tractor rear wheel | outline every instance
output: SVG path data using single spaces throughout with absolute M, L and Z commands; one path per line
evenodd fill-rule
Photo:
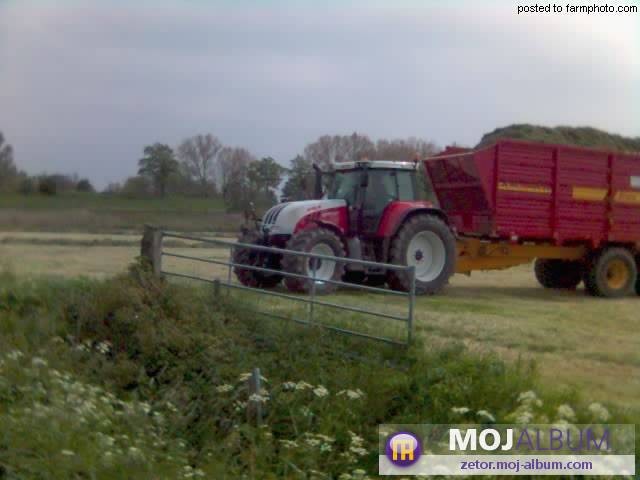
M 544 287 L 550 289 L 566 289 L 571 290 L 576 288 L 580 283 L 584 274 L 584 267 L 581 261 L 569 261 L 557 259 L 536 259 L 534 267 L 535 276 L 539 283 Z
M 596 296 L 611 298 L 617 298 L 625 296 L 631 293 L 637 286 L 638 278 L 636 261 L 631 253 L 627 249 L 618 247 L 612 247 L 601 251 L 592 258 L 584 279 L 586 289 L 589 294 Z
M 266 252 L 260 252 L 252 249 L 239 247 L 234 247 L 233 252 L 233 263 L 276 270 L 280 270 L 280 259 L 278 255 Z M 273 288 L 279 284 L 283 278 L 282 275 L 263 272 L 235 266 L 234 272 L 238 280 L 245 286 L 256 288 Z M 240 235 L 237 242 L 241 243 L 266 246 L 261 235 L 257 232 L 245 232 Z
M 283 257 L 282 265 L 285 272 L 311 277 L 315 276 L 315 293 L 324 294 L 329 293 L 335 290 L 337 286 L 326 280 L 341 281 L 344 274 L 344 262 L 299 256 L 290 254 Z M 305 230 L 298 234 L 291 237 L 287 243 L 286 249 L 315 254 L 338 257 L 346 257 L 345 250 L 342 240 L 330 230 L 325 228 L 316 228 Z M 311 278 L 300 278 L 285 276 L 284 281 L 285 285 L 290 291 L 307 293 L 311 291 L 314 284 Z
M 455 239 L 451 231 L 444 221 L 437 217 L 429 215 L 418 215 L 412 217 L 403 224 L 392 241 L 390 251 L 390 263 L 402 265 L 411 265 L 415 267 L 415 293 L 420 294 L 434 294 L 441 290 L 448 282 L 455 269 L 456 253 L 456 244 Z M 390 270 L 387 275 L 387 282 L 391 289 L 401 291 L 409 291 L 411 279 L 409 272 Z

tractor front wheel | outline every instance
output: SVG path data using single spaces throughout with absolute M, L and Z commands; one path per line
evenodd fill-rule
M 276 270 L 280 270 L 280 259 L 278 255 L 267 252 L 261 252 L 250 248 L 242 247 L 234 247 L 233 252 L 233 263 Z M 256 288 L 273 288 L 279 284 L 283 278 L 282 275 L 259 271 L 235 266 L 234 272 L 238 280 L 245 286 Z M 260 234 L 256 232 L 245 232 L 240 235 L 237 242 L 252 245 L 264 245 L 264 242 Z
M 412 217 L 403 224 L 394 238 L 390 250 L 390 263 L 402 265 L 410 265 L 415 267 L 415 294 L 425 294 L 430 295 L 438 292 L 448 283 L 450 276 L 454 273 L 456 257 L 456 244 L 455 239 L 451 231 L 444 221 L 437 217 L 429 215 L 418 215 Z M 387 276 L 387 281 L 390 288 L 400 291 L 409 291 L 411 279 L 408 271 L 390 270 Z
M 537 259 L 534 266 L 534 270 L 536 278 L 543 287 L 550 289 L 563 289 L 572 290 L 576 288 L 580 283 L 584 274 L 584 267 L 581 261 L 569 261 L 557 259 Z
M 302 256 L 289 254 L 285 254 L 282 261 L 283 271 L 305 276 L 310 278 L 302 278 L 285 276 L 284 281 L 285 285 L 290 291 L 307 293 L 312 290 L 314 282 L 311 277 L 315 277 L 315 293 L 324 294 L 329 293 L 335 290 L 337 286 L 326 281 L 341 281 L 344 274 L 344 262 Z M 291 237 L 287 243 L 286 249 L 313 254 L 338 257 L 345 257 L 345 251 L 343 243 L 339 237 L 329 229 L 323 228 L 316 228 L 305 230 L 298 234 Z
M 586 289 L 589 294 L 596 296 L 611 298 L 616 298 L 625 296 L 631 293 L 637 286 L 637 265 L 634 257 L 627 249 L 618 247 L 612 247 L 601 251 L 592 257 L 584 279 Z

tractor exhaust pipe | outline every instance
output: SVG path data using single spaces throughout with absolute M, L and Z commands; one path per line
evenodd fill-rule
M 323 172 L 318 165 L 314 163 L 312 166 L 315 172 L 314 198 L 315 199 L 321 199 L 323 194 L 322 189 L 322 176 Z

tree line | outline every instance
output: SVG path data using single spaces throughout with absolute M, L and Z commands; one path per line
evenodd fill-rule
M 270 156 L 258 158 L 245 148 L 225 146 L 214 134 L 202 134 L 187 138 L 174 148 L 165 143 L 158 142 L 145 146 L 137 163 L 137 174 L 121 182 L 109 184 L 103 193 L 131 197 L 144 197 L 174 195 L 200 196 L 222 199 L 228 210 L 243 210 L 252 202 L 259 206 L 271 205 L 277 201 L 277 192 L 284 199 L 295 200 L 312 198 L 314 183 L 313 163 L 325 169 L 336 163 L 364 159 L 411 160 L 417 156 L 424 157 L 435 153 L 439 150 L 433 142 L 416 138 L 372 141 L 367 135 L 355 133 L 349 135 L 324 135 L 307 145 L 302 152 L 290 161 L 288 167 L 284 167 Z M 90 180 L 62 174 L 30 176 L 15 167 L 12 147 L 6 143 L 0 132 L 0 192 L 38 193 L 52 195 L 71 191 L 95 192 Z

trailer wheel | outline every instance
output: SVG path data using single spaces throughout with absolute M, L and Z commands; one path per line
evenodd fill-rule
M 312 277 L 315 263 L 315 291 L 319 294 L 325 294 L 333 292 L 337 286 L 326 282 L 326 280 L 341 281 L 344 274 L 344 263 L 330 260 L 317 259 L 294 255 L 284 255 L 282 262 L 283 271 Z M 303 231 L 289 239 L 286 246 L 287 249 L 316 254 L 339 257 L 345 257 L 346 253 L 341 239 L 329 229 L 321 228 L 316 228 Z M 313 285 L 312 280 L 285 276 L 284 281 L 285 285 L 290 291 L 307 293 L 311 291 Z
M 280 259 L 278 255 L 266 252 L 261 252 L 247 248 L 234 247 L 233 252 L 233 263 L 278 270 L 280 269 Z M 234 266 L 234 272 L 237 278 L 243 285 L 254 288 L 273 288 L 279 284 L 283 278 L 282 275 L 266 273 L 236 266 Z M 257 232 L 245 232 L 240 235 L 237 242 L 247 244 L 264 245 L 262 238 Z
M 448 282 L 455 269 L 456 251 L 455 239 L 449 227 L 438 217 L 427 215 L 418 215 L 412 217 L 401 226 L 391 244 L 390 253 L 390 263 L 402 265 L 414 265 L 416 270 L 415 289 L 417 294 L 434 294 L 441 290 Z M 387 275 L 388 284 L 391 289 L 401 291 L 410 291 L 410 275 L 404 271 L 390 270 Z
M 584 274 L 584 268 L 582 263 L 578 261 L 570 261 L 555 259 L 537 259 L 534 266 L 534 270 L 536 278 L 543 287 L 550 289 L 567 289 L 571 290 L 576 288 L 580 283 Z
M 612 247 L 604 250 L 595 255 L 592 259 L 584 279 L 587 292 L 592 295 L 609 298 L 616 298 L 625 296 L 631 293 L 637 286 L 637 268 L 635 260 L 632 254 L 626 248 Z

